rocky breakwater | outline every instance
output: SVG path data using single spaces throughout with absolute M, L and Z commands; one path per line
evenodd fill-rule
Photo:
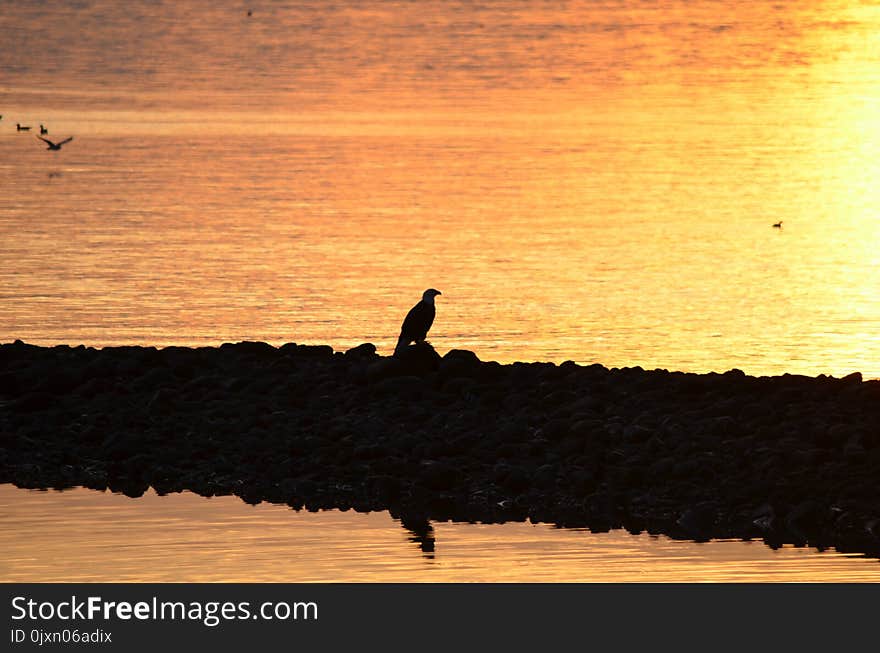
M 472 352 L 454 350 L 441 357 L 430 346 L 410 347 L 400 359 L 381 357 L 369 343 L 342 353 L 325 346 L 244 342 L 215 348 L 87 347 L 37 347 L 18 342 L 0 346 L 0 482 L 31 488 L 85 486 L 139 496 L 151 485 L 159 494 L 187 490 L 203 495 L 234 494 L 251 503 L 270 501 L 308 509 L 389 510 L 406 518 L 495 522 L 523 519 L 602 530 L 618 527 L 698 540 L 714 538 L 761 538 L 775 546 L 786 542 L 880 555 L 880 381 L 863 381 L 858 373 L 842 378 L 793 376 L 749 377 L 739 371 L 700 374 L 573 364 L 481 362 Z

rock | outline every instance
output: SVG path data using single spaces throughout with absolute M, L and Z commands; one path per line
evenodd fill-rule
M 166 414 L 172 410 L 177 401 L 178 394 L 175 390 L 168 388 L 161 388 L 153 394 L 146 407 L 148 413 L 161 414 Z
M 752 523 L 762 531 L 768 532 L 776 529 L 776 512 L 771 504 L 762 504 L 760 507 L 753 511 L 751 518 Z
M 473 377 L 479 373 L 480 365 L 480 360 L 473 352 L 465 350 L 453 349 L 448 352 L 443 357 L 440 364 L 440 371 L 444 378 L 467 377 Z
M 457 363 L 472 366 L 478 366 L 481 362 L 477 355 L 473 351 L 458 349 L 451 349 L 442 359 L 444 364 Z
M 377 381 L 398 375 L 403 375 L 406 371 L 401 363 L 397 359 L 391 358 L 380 358 L 376 361 L 368 365 L 365 371 L 365 377 L 367 381 Z
M 159 493 L 189 490 L 208 496 L 236 494 L 251 502 L 270 501 L 308 509 L 406 510 L 430 519 L 484 520 L 525 519 L 604 530 L 622 527 L 691 538 L 763 536 L 773 547 L 792 542 L 867 552 L 877 547 L 876 477 L 880 474 L 880 382 L 791 375 L 756 378 L 734 371 L 714 375 L 593 366 L 483 362 L 472 352 L 454 349 L 441 358 L 428 343 L 407 347 L 399 357 L 380 356 L 369 342 L 337 354 L 327 345 L 240 343 L 213 348 L 35 347 L 18 343 L 0 345 L 0 481 L 27 487 L 110 487 L 136 496 L 151 483 Z
M 634 424 L 628 426 L 623 429 L 623 437 L 627 440 L 637 442 L 643 442 L 649 439 L 654 433 L 652 429 L 644 427 L 638 424 Z
M 502 481 L 502 487 L 513 495 L 519 495 L 526 491 L 531 485 L 529 477 L 525 470 L 520 467 L 509 467 Z
M 378 497 L 383 501 L 395 501 L 400 497 L 402 484 L 399 478 L 387 475 L 380 475 L 368 479 L 368 484 L 372 486 Z
M 43 379 L 38 386 L 38 390 L 44 392 L 55 395 L 64 395 L 70 393 L 79 383 L 79 379 L 69 372 L 61 368 L 56 367 L 44 371 L 42 375 Z
M 296 346 L 293 352 L 295 356 L 299 357 L 320 358 L 327 358 L 333 356 L 334 351 L 330 345 L 307 345 L 301 344 Z
M 445 491 L 453 489 L 459 480 L 459 472 L 455 467 L 443 462 L 429 461 L 423 464 L 421 471 L 421 482 L 423 486 L 433 490 Z
M 12 409 L 19 412 L 33 413 L 47 410 L 55 406 L 57 402 L 55 395 L 45 391 L 27 393 L 11 405 Z
M 176 378 L 167 367 L 160 366 L 158 367 L 147 368 L 145 372 L 134 381 L 132 388 L 138 392 L 154 392 L 160 388 L 178 383 Z
M 240 355 L 263 357 L 273 356 L 277 352 L 276 348 L 269 344 L 264 342 L 243 341 L 238 343 L 224 343 L 220 348 L 221 351 L 230 351 Z
M 438 369 L 442 359 L 430 344 L 426 342 L 422 342 L 406 347 L 395 358 L 402 373 L 407 375 L 422 376 L 426 375 Z
M 551 487 L 555 484 L 557 473 L 555 466 L 551 464 L 545 464 L 536 469 L 532 477 L 533 482 L 535 486 L 542 489 L 546 489 Z
M 23 387 L 18 376 L 13 373 L 7 372 L 5 373 L 0 373 L 0 396 L 13 397 L 19 396 L 23 389 Z
M 373 387 L 376 393 L 386 396 L 391 396 L 410 399 L 420 393 L 422 384 L 422 378 L 418 376 L 395 376 L 387 378 L 375 383 Z
M 714 502 L 703 502 L 693 507 L 686 509 L 677 520 L 676 524 L 680 527 L 693 539 L 697 541 L 706 541 L 710 539 L 714 530 L 718 517 L 718 505 Z
M 377 351 L 376 346 L 371 343 L 363 343 L 344 352 L 346 357 L 357 359 L 366 359 L 373 358 Z

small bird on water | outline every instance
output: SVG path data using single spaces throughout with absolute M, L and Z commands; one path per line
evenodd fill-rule
M 434 298 L 442 293 L 435 289 L 431 288 L 424 291 L 421 301 L 410 310 L 404 319 L 394 355 L 398 355 L 412 342 L 420 343 L 424 341 L 435 317 L 435 307 Z
M 40 125 L 40 134 L 43 135 L 48 134 L 48 129 L 43 126 L 45 125 L 41 124 Z
M 16 123 L 17 131 L 28 131 L 32 128 L 29 126 L 24 126 L 19 123 Z
M 51 150 L 56 151 L 60 150 L 63 145 L 73 140 L 72 136 L 64 140 L 57 143 L 51 141 L 47 139 L 37 136 L 37 138 L 48 144 L 47 150 Z
M 782 228 L 782 221 L 781 221 L 774 223 L 772 226 L 775 228 Z

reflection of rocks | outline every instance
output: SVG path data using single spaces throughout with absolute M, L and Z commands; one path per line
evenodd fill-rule
M 18 342 L 0 346 L 0 480 L 24 487 L 89 486 L 139 496 L 151 485 L 160 493 L 190 490 L 205 495 L 234 494 L 251 503 L 270 501 L 310 509 L 389 510 L 430 520 L 498 521 L 527 519 L 599 530 L 620 527 L 700 540 L 720 537 L 761 538 L 775 546 L 790 542 L 880 554 L 880 504 L 876 489 L 880 471 L 880 383 L 853 374 L 844 378 L 790 376 L 753 378 L 738 371 L 703 375 L 634 368 L 609 370 L 599 365 L 482 362 L 470 352 L 454 350 L 441 357 L 428 345 L 412 346 L 397 359 L 379 356 L 369 343 L 338 354 L 329 347 L 243 343 L 213 348 L 39 348 Z M 422 548 L 434 545 L 429 530 L 411 529 Z

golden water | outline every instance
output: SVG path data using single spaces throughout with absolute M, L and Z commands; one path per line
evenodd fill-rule
M 443 290 L 431 339 L 439 349 L 470 348 L 487 359 L 576 361 L 702 371 L 739 367 L 751 373 L 880 373 L 880 219 L 880 52 L 876 44 L 880 7 L 862 2 L 510 2 L 254 3 L 250 19 L 243 8 L 205 1 L 119 3 L 97 0 L 83 3 L 29 3 L 1 16 L 0 153 L 0 339 L 50 343 L 190 345 L 249 339 L 329 343 L 339 349 L 370 340 L 388 352 L 403 316 L 427 286 Z M 61 152 L 48 152 L 29 134 L 15 132 L 14 123 L 47 124 L 52 137 L 76 136 Z
M 203 498 L 187 492 L 160 497 L 151 491 L 139 499 L 81 489 L 45 493 L 0 484 L 0 545 L 5 553 L 0 564 L 0 581 L 83 582 L 695 582 L 880 582 L 880 561 L 859 556 L 789 547 L 773 550 L 759 542 L 722 541 L 699 544 L 619 531 L 598 534 L 529 523 L 485 524 L 433 523 L 434 552 L 422 551 L 414 536 L 386 513 L 324 512 L 296 512 L 285 506 L 262 504 L 250 507 L 234 497 Z
M 499 2 L 250 2 L 85 0 L 30 2 L 0 9 L 0 342 L 199 345 L 241 340 L 327 343 L 339 349 L 369 341 L 390 352 L 403 316 L 427 286 L 443 291 L 430 339 L 438 349 L 471 348 L 484 360 L 547 360 L 700 371 L 740 368 L 751 374 L 880 372 L 880 5 L 844 0 L 792 0 Z M 487 527 L 439 526 L 443 556 L 452 555 L 456 538 L 509 540 L 511 532 L 583 551 L 583 535 L 525 526 Z M 337 533 L 381 530 L 399 545 L 401 533 L 387 517 L 323 515 L 324 541 L 338 541 Z M 27 534 L 28 515 L 18 511 L 5 536 L 34 550 L 55 540 Z M 50 139 L 75 138 L 54 153 L 14 123 L 48 126 Z M 72 555 L 94 555 L 91 530 L 64 531 Z M 665 542 L 609 535 L 589 537 L 624 549 L 637 541 L 668 552 Z M 754 560 L 804 556 L 737 544 Z M 418 569 L 442 569 L 444 559 L 412 557 Z M 290 528 L 301 529 L 315 516 L 284 514 Z M 513 556 L 488 566 L 507 572 L 521 563 Z M 119 504 L 148 511 L 160 499 Z M 123 574 L 143 579 L 147 566 Z M 257 537 L 244 525 L 235 537 Z M 233 566 L 219 575 L 239 578 Z

